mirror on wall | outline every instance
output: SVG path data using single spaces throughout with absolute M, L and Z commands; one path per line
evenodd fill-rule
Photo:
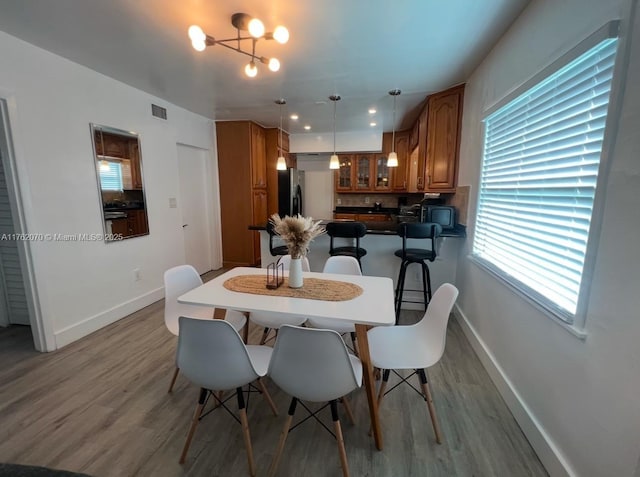
M 95 162 L 98 187 L 100 192 L 105 241 L 110 242 L 130 238 L 148 235 L 149 231 L 145 197 L 143 184 L 142 161 L 139 138 L 136 133 L 99 125 L 91 124 L 91 131 L 94 148 Z

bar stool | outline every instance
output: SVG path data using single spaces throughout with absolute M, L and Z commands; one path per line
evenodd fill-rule
M 274 245 L 274 237 L 278 235 L 274 232 L 274 224 L 269 220 L 266 226 L 266 230 L 269 235 L 269 251 L 272 256 L 283 256 L 289 254 L 287 246 L 283 244 L 281 245 Z
M 442 230 L 441 225 L 434 223 L 401 223 L 398 228 L 398 235 L 402 237 L 402 249 L 394 251 L 394 255 L 402 259 L 400 270 L 395 292 L 396 314 L 396 324 L 398 324 L 402 302 L 413 303 L 422 303 L 418 301 L 402 300 L 403 296 L 406 273 L 408 266 L 413 263 L 421 264 L 422 271 L 423 291 L 425 311 L 432 295 L 429 269 L 426 261 L 434 262 L 436 255 L 436 238 L 441 234 Z M 431 241 L 431 249 L 415 248 L 407 248 L 407 239 L 427 239 Z M 420 291 L 407 289 L 407 291 Z
M 367 250 L 360 247 L 360 238 L 366 235 L 366 225 L 361 222 L 354 221 L 350 222 L 329 222 L 326 226 L 326 231 L 330 238 L 330 245 L 329 254 L 333 256 L 345 255 L 355 257 L 362 268 L 360 259 L 367 254 Z M 355 239 L 355 245 L 334 247 L 334 238 L 342 238 Z

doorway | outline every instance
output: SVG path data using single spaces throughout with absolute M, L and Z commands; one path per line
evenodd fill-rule
M 7 100 L 0 96 L 0 326 L 5 327 L 19 325 L 31 327 L 31 333 L 36 351 L 52 351 L 55 347 L 51 331 L 42 321 L 37 304 L 35 284 L 28 241 L 20 240 L 20 236 L 26 235 L 26 230 L 19 185 L 17 177 L 14 149 L 10 130 L 9 111 Z
M 178 204 L 182 218 L 186 263 L 193 266 L 201 276 L 212 269 L 211 222 L 211 206 L 208 192 L 208 170 L 207 163 L 209 154 L 208 150 L 185 145 L 177 144 L 178 154 L 179 195 Z

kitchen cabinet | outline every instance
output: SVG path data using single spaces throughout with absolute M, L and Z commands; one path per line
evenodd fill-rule
M 368 154 L 355 154 L 355 170 L 354 191 L 370 191 L 372 188 L 371 184 L 372 180 L 373 165 L 372 163 L 373 157 Z
M 122 218 L 116 219 L 111 220 L 111 233 L 120 235 L 123 237 L 129 236 L 129 232 L 128 219 L 126 218 Z
M 129 157 L 131 161 L 131 166 L 132 188 L 135 189 L 140 190 L 143 188 L 142 183 L 142 179 L 141 164 L 139 158 L 139 146 L 137 142 L 131 142 L 129 145 Z
M 133 210 L 127 210 L 127 236 L 134 236 L 146 234 L 148 232 L 147 227 L 146 215 L 144 209 L 137 209 Z
M 398 167 L 393 168 L 391 179 L 392 179 L 392 190 L 395 192 L 405 192 L 408 188 L 409 154 L 409 144 L 410 140 L 408 131 L 400 131 L 395 134 L 395 150 L 398 160 Z
M 216 130 L 220 192 L 223 267 L 246 266 L 260 265 L 260 253 L 259 232 L 247 230 L 249 225 L 264 225 L 268 217 L 268 201 L 266 147 L 266 134 L 263 128 L 250 121 L 222 121 L 216 123 Z
M 353 184 L 353 172 L 354 168 L 352 163 L 353 159 L 351 155 L 344 155 L 339 155 L 340 168 L 335 171 L 335 189 L 339 192 L 351 192 Z
M 121 165 L 123 169 L 123 188 L 127 190 L 143 190 L 143 184 L 139 146 L 138 138 L 109 133 L 96 129 L 94 141 L 97 156 L 97 160 L 103 158 L 110 161 L 116 161 L 121 158 Z
M 284 156 L 287 162 L 287 168 L 296 168 L 295 157 L 289 154 L 289 136 L 287 132 L 282 131 L 282 146 L 280 142 L 280 128 L 270 128 L 265 130 L 266 133 L 265 146 L 267 184 L 267 216 L 278 212 L 278 182 L 277 159 L 280 155 Z
M 391 221 L 392 219 L 390 214 L 385 214 L 375 213 L 362 213 L 358 214 L 354 213 L 334 213 L 334 220 L 352 220 L 366 222 L 380 222 Z
M 266 143 L 265 132 L 263 128 L 254 123 L 250 123 L 251 139 L 250 138 L 251 156 L 252 167 L 251 168 L 253 184 L 254 188 L 267 188 L 266 148 Z
M 388 154 L 373 154 L 373 161 L 374 168 L 373 177 L 373 190 L 380 192 L 386 192 L 391 190 L 391 170 L 387 166 Z
M 428 97 L 428 124 L 426 140 L 426 179 L 425 190 L 437 192 L 454 192 L 457 184 L 457 173 L 459 157 L 460 139 L 464 85 L 461 85 Z

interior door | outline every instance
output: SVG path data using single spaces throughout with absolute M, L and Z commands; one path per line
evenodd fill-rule
M 186 263 L 192 265 L 200 275 L 211 270 L 211 225 L 207 195 L 207 160 L 208 150 L 178 144 L 179 206 L 182 218 Z

